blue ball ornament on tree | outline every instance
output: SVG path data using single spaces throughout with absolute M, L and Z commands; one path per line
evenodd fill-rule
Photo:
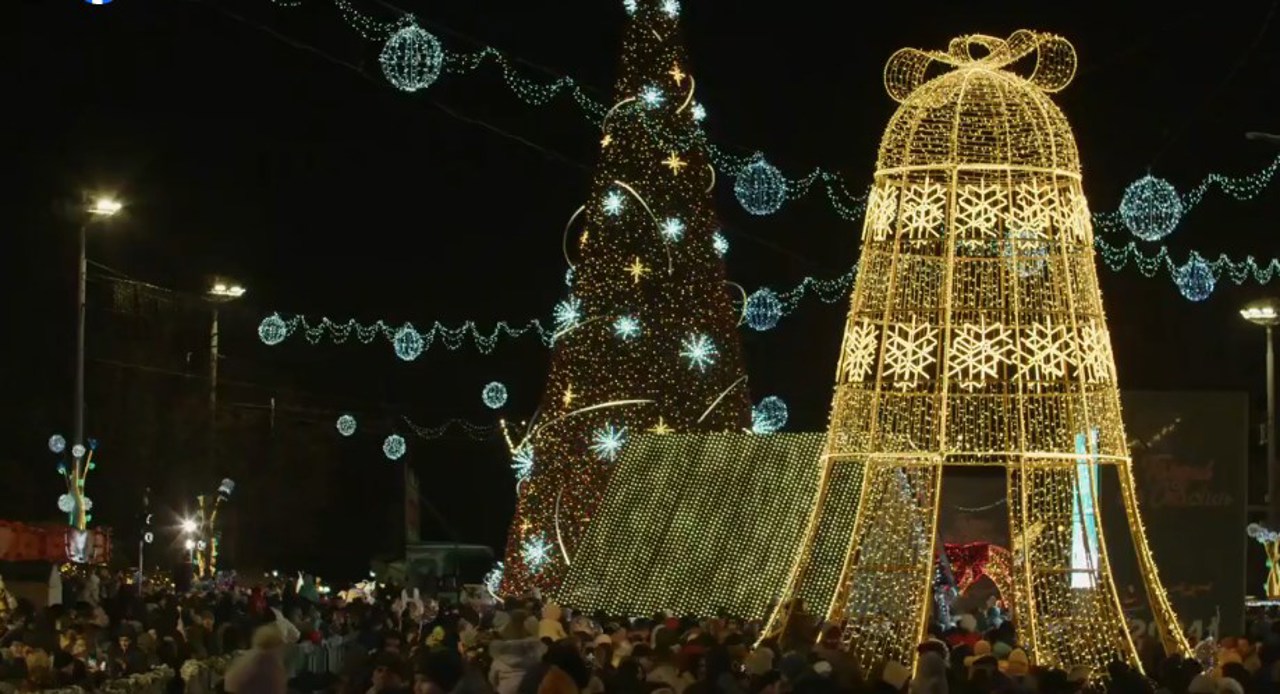
M 439 76 L 444 62 L 444 52 L 437 38 L 413 23 L 396 31 L 387 41 L 380 54 L 379 59 L 384 75 L 393 86 L 407 92 L 413 92 L 431 86 Z
M 1216 277 L 1211 266 L 1198 253 L 1192 252 L 1187 262 L 1174 270 L 1174 280 L 1181 294 L 1189 301 L 1198 302 L 1205 300 L 1213 293 L 1216 283 Z
M 738 172 L 734 186 L 735 195 L 744 209 L 753 215 L 762 216 L 771 214 L 779 210 L 786 201 L 787 191 L 787 183 L 781 172 L 775 167 L 767 162 L 761 154 L 757 154 L 755 158 Z
M 337 430 L 342 436 L 347 437 L 352 436 L 355 432 L 357 428 L 357 421 L 351 414 L 343 414 L 337 419 L 336 426 Z
M 288 335 L 288 326 L 278 313 L 274 313 L 262 320 L 258 328 L 258 334 L 261 341 L 268 346 L 275 346 L 282 342 Z
M 382 449 L 386 458 L 392 461 L 400 459 L 406 453 L 406 443 L 403 437 L 397 434 L 390 434 L 384 441 Z
M 747 297 L 743 311 L 743 319 L 748 326 L 757 331 L 767 331 L 775 327 L 783 315 L 783 305 L 781 300 L 773 290 L 766 287 L 757 290 Z
M 506 403 L 508 395 L 507 389 L 504 384 L 495 381 L 488 384 L 482 389 L 482 399 L 485 405 L 492 409 L 499 409 Z
M 425 342 L 420 333 L 410 324 L 406 323 L 395 334 L 392 341 L 395 353 L 400 360 L 409 361 L 416 360 L 424 350 Z
M 757 434 L 765 434 L 777 432 L 786 424 L 788 417 L 788 409 L 784 401 L 776 396 L 769 396 L 762 399 L 752 410 L 752 431 Z
M 1166 180 L 1147 175 L 1130 184 L 1124 193 L 1119 209 L 1121 219 L 1129 230 L 1140 239 L 1147 241 L 1157 241 L 1171 233 L 1180 221 L 1184 210 L 1182 201 L 1176 189 Z

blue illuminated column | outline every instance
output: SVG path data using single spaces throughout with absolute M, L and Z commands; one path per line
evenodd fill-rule
M 1094 588 L 1096 582 L 1097 560 L 1099 556 L 1098 529 L 1095 505 L 1097 494 L 1097 447 L 1098 428 L 1090 428 L 1088 435 L 1077 433 L 1075 439 L 1075 451 L 1077 455 L 1075 471 L 1076 478 L 1072 511 L 1072 529 L 1071 588 Z

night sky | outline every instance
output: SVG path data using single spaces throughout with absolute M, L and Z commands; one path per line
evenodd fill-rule
M 586 193 L 599 134 L 568 96 L 534 107 L 515 97 L 492 65 L 409 96 L 390 88 L 377 71 L 378 44 L 360 38 L 329 0 L 305 0 L 295 9 L 264 0 L 119 0 L 100 8 L 75 0 L 28 0 L 6 7 L 3 150 L 8 166 L 0 201 L 8 244 L 0 276 L 6 284 L 1 479 L 22 481 L 3 493 L 0 517 L 48 520 L 60 486 L 43 441 L 70 426 L 76 223 L 63 209 L 87 190 L 116 191 L 129 211 L 90 239 L 90 259 L 137 280 L 197 295 L 215 273 L 248 286 L 248 296 L 221 312 L 227 408 L 263 406 L 284 388 L 307 405 L 290 414 L 316 423 L 317 446 L 344 446 L 341 464 L 288 514 L 299 525 L 343 514 L 381 514 L 398 501 L 378 445 L 397 415 L 430 426 L 454 417 L 489 425 L 497 419 L 478 397 L 485 382 L 500 380 L 512 391 L 505 415 L 518 420 L 537 406 L 549 354 L 532 336 L 504 343 L 490 356 L 435 347 L 412 365 L 399 362 L 386 342 L 317 348 L 296 337 L 273 349 L 259 343 L 255 326 L 271 312 L 416 323 L 545 319 L 564 292 L 561 230 Z M 1274 2 L 1193 3 L 1185 10 L 1166 3 L 1084 4 L 919 2 L 878 4 L 685 0 L 684 31 L 712 139 L 739 154 L 760 150 L 793 178 L 817 165 L 840 171 L 858 192 L 870 181 L 881 131 L 895 107 L 880 82 L 884 62 L 900 46 L 941 49 L 953 35 L 980 32 L 1003 37 L 1018 27 L 1061 33 L 1075 44 L 1081 61 L 1075 81 L 1056 98 L 1075 128 L 1093 210 L 1114 210 L 1127 183 L 1150 170 L 1186 191 L 1210 172 L 1249 174 L 1269 162 L 1276 150 L 1242 137 L 1249 130 L 1280 131 L 1280 34 Z M 1210 301 L 1189 304 L 1164 274 L 1148 280 L 1132 270 L 1100 272 L 1123 388 L 1249 390 L 1262 405 L 1263 334 L 1237 317 L 1240 304 L 1268 290 L 1222 282 Z M 607 102 L 625 15 L 618 1 L 525 2 L 395 0 L 455 52 L 491 45 L 522 61 L 523 75 L 542 81 L 569 74 Z M 839 219 L 819 193 L 766 218 L 751 217 L 736 204 L 726 178 L 716 193 L 728 239 L 728 276 L 748 288 L 789 289 L 805 276 L 835 277 L 855 261 L 860 225 Z M 427 501 L 446 522 L 427 522 L 426 535 L 500 546 L 515 497 L 508 462 L 499 441 L 418 440 L 408 438 Z M 771 333 L 744 332 L 753 399 L 776 393 L 791 405 L 791 430 L 824 428 L 846 300 L 829 305 L 810 299 Z M 1208 256 L 1279 255 L 1280 183 L 1248 204 L 1212 192 L 1168 240 L 1180 260 L 1193 248 Z M 103 360 L 169 369 L 106 353 L 107 333 L 145 330 L 104 307 L 111 284 L 91 284 L 90 400 L 112 386 Z M 187 490 L 169 481 L 194 474 L 180 454 L 158 471 L 104 441 L 100 486 Z M 198 320 L 189 335 L 168 346 L 167 364 L 206 359 Z M 340 441 L 331 424 L 340 411 L 355 411 L 366 425 L 353 441 Z M 387 20 L 395 13 L 377 0 L 351 0 L 363 12 Z M 238 477 L 241 491 L 274 471 L 259 465 Z M 103 508 L 103 522 L 127 525 L 132 510 Z M 327 537 L 333 545 L 362 542 L 354 531 Z

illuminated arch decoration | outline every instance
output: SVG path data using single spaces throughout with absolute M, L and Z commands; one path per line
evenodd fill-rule
M 841 354 L 820 487 L 808 531 L 780 605 L 807 594 L 829 557 L 819 555 L 825 503 L 843 497 L 847 470 L 860 470 L 861 488 L 854 527 L 844 538 L 839 579 L 824 592 L 831 598 L 816 607 L 829 623 L 844 624 L 841 643 L 868 672 L 888 658 L 910 664 L 927 633 L 936 553 L 937 519 L 946 468 L 998 467 L 1006 474 L 1012 568 L 1010 601 L 1021 640 L 1035 665 L 1066 668 L 1084 665 L 1100 678 L 1117 655 L 1141 668 L 1112 578 L 1093 474 L 1107 468 L 1117 473 L 1128 527 L 1162 644 L 1170 654 L 1191 652 L 1156 572 L 1139 517 L 1110 341 L 1098 283 L 1092 227 L 1076 144 L 1067 119 L 1048 95 L 1066 87 L 1077 69 L 1074 47 L 1060 36 L 1018 30 L 1006 40 L 977 34 L 953 39 L 946 51 L 899 50 L 885 66 L 885 89 L 901 104 L 885 129 L 863 229 L 861 254 Z M 782 608 L 770 619 L 767 634 L 784 631 L 791 611 Z M 1016 231 L 1020 244 L 999 243 Z

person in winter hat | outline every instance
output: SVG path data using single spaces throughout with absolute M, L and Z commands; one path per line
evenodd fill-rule
M 489 644 L 489 652 L 492 659 L 488 680 L 497 694 L 516 694 L 524 675 L 537 668 L 547 648 L 537 636 L 537 626 L 529 615 L 521 610 L 516 610 L 511 613 L 497 613 L 494 618 L 494 626 L 498 631 L 497 638 Z
M 910 694 L 948 694 L 948 688 L 946 664 L 942 657 L 935 652 L 931 650 L 920 654 L 917 673 L 910 686 Z
M 911 671 L 898 661 L 888 661 L 885 665 L 883 671 L 880 684 L 877 688 L 878 691 L 893 692 L 904 692 L 911 676 Z
M 549 639 L 553 644 L 567 637 L 562 621 L 563 612 L 560 606 L 552 601 L 543 606 L 542 617 L 538 626 L 538 637 L 542 639 Z

